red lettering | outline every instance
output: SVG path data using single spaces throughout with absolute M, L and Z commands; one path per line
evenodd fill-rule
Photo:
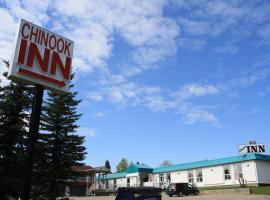
M 40 44 L 41 34 L 41 30 L 39 28 L 38 33 L 38 39 L 37 43 Z
M 18 64 L 22 64 L 22 65 L 24 64 L 25 54 L 26 54 L 27 40 L 23 39 L 21 39 L 21 43 L 19 51 L 18 62 Z
M 57 42 L 57 49 L 59 53 L 62 53 L 64 49 L 64 42 L 62 38 L 60 38 Z M 61 49 L 60 46 L 60 41 L 62 43 L 61 45 Z
M 71 43 L 69 41 L 68 45 L 66 40 L 65 42 L 65 54 L 69 56 L 70 56 L 70 54 L 69 47 Z M 66 52 L 67 50 L 68 54 Z
M 55 50 L 54 49 L 56 46 L 56 37 L 53 35 L 51 35 L 49 39 L 49 46 L 51 50 Z M 51 40 L 52 42 L 52 38 L 54 38 L 54 43 L 52 46 Z
M 46 48 L 48 44 L 49 33 L 47 31 L 46 36 L 44 30 L 43 32 L 42 30 L 41 41 L 41 46 L 43 43 Z
M 62 74 L 64 78 L 69 80 L 70 76 L 71 60 L 71 58 L 67 56 L 66 57 L 65 66 L 64 66 L 60 57 L 58 53 L 53 51 L 52 58 L 51 69 L 50 73 L 55 75 L 57 66 L 59 67 Z
M 36 44 L 30 42 L 29 53 L 28 55 L 27 66 L 32 67 L 33 67 L 34 58 L 36 57 L 37 59 L 37 61 L 42 71 L 46 72 L 48 71 L 48 67 L 50 54 L 50 50 L 47 48 L 45 48 L 43 58 L 42 58 L 39 50 Z
M 37 40 L 38 30 L 40 30 L 36 28 L 35 30 L 34 26 L 32 26 L 31 29 L 30 37 L 30 41 L 32 41 L 32 36 L 34 36 L 35 40 L 35 44 Z
M 22 29 L 22 36 L 25 40 L 26 39 L 29 37 L 29 34 L 26 35 L 25 36 L 24 31 L 27 26 L 30 31 L 30 25 L 28 23 L 24 23 L 26 24 L 23 24 Z

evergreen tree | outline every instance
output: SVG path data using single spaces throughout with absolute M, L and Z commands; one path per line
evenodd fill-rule
M 127 170 L 128 166 L 128 160 L 126 158 L 122 158 L 118 165 L 117 166 L 117 172 L 122 172 Z
M 109 160 L 106 160 L 105 163 L 105 168 L 109 169 L 111 173 L 111 168 Z
M 160 164 L 161 168 L 163 166 L 169 166 L 173 164 L 168 160 L 165 160 Z
M 35 164 L 35 168 L 34 175 L 35 173 L 34 182 L 35 188 L 33 198 L 41 199 L 41 195 L 48 199 L 55 199 L 63 188 L 61 188 L 66 181 L 73 178 L 75 174 L 71 167 L 79 164 L 80 161 L 84 160 L 85 156 L 85 148 L 83 145 L 84 137 L 76 135 L 76 131 L 78 127 L 76 123 L 81 116 L 81 114 L 77 114 L 77 107 L 81 101 L 76 99 L 77 92 L 72 92 L 64 94 L 59 94 L 52 92 L 48 92 L 48 97 L 44 105 L 41 120 L 41 127 L 42 133 L 40 134 L 37 149 L 37 153 L 38 155 Z
M 26 148 L 28 133 L 28 128 L 29 114 L 31 106 L 32 100 L 32 94 L 33 90 L 29 87 L 23 84 L 12 82 L 6 86 L 0 87 L 0 199 L 7 199 L 10 197 L 18 198 L 22 193 L 23 182 L 24 178 L 26 153 Z

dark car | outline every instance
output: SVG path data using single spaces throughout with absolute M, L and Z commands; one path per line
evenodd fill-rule
M 117 200 L 160 200 L 162 199 L 161 194 L 161 190 L 160 188 L 150 187 L 120 187 L 122 188 L 118 188 L 116 199 Z
M 166 190 L 166 194 L 170 196 L 170 197 L 174 195 L 176 195 L 180 196 L 185 195 L 187 196 L 191 194 L 196 195 L 200 194 L 199 193 L 199 191 L 197 187 L 195 187 L 188 183 L 171 183 Z

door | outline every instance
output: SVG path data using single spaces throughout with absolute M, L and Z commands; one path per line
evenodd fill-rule
M 127 187 L 130 187 L 130 178 L 127 178 Z

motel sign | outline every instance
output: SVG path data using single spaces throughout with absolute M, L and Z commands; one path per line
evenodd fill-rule
M 266 148 L 264 144 L 246 144 L 242 145 L 239 145 L 238 150 L 239 148 L 239 153 L 243 154 L 256 153 L 266 153 Z
M 74 42 L 68 39 L 58 35 L 22 19 L 18 30 L 17 31 L 17 35 L 15 47 L 13 50 L 11 61 L 11 68 L 10 66 L 8 77 L 13 80 L 26 82 L 32 84 L 37 84 L 42 85 L 46 88 L 58 92 L 68 92 L 70 79 L 71 67 L 73 52 Z

